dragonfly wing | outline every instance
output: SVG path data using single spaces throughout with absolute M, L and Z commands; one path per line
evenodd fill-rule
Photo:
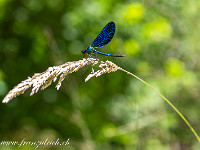
M 103 29 L 101 32 L 94 40 L 91 44 L 92 47 L 97 48 L 102 47 L 108 44 L 112 39 L 114 35 L 115 31 L 115 23 L 113 22 L 109 22 Z

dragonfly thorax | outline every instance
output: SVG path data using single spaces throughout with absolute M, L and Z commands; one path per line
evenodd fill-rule
M 86 51 L 89 53 L 94 51 L 94 48 L 93 47 L 89 46 Z
M 94 48 L 90 46 L 85 50 L 80 51 L 84 54 L 89 54 L 93 52 L 94 52 Z

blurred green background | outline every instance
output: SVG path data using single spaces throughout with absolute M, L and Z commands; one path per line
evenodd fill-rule
M 108 22 L 112 21 L 116 22 L 116 32 L 112 41 L 105 47 L 99 50 L 103 52 L 117 54 L 126 54 L 125 58 L 115 58 L 98 55 L 98 58 L 104 61 L 108 59 L 125 69 L 137 75 L 146 81 L 167 97 L 183 114 L 189 121 L 196 131 L 200 134 L 200 82 L 199 78 L 200 72 L 200 0 L 187 0 L 183 1 L 177 0 L 143 0 L 139 1 L 105 0 L 0 0 L 0 99 L 2 100 L 9 90 L 29 76 L 44 71 L 51 66 L 59 65 L 66 62 L 79 60 L 83 57 L 81 50 L 86 48 L 99 33 Z M 65 146 L 41 146 L 37 149 L 48 149 L 91 150 L 95 149 L 102 150 L 130 150 L 134 149 L 143 150 L 197 150 L 200 146 L 196 138 L 172 108 L 151 89 L 136 79 L 123 72 L 119 71 L 94 78 L 85 83 L 84 80 L 91 71 L 92 66 L 87 66 L 74 73 L 67 76 L 58 92 L 55 88 L 55 83 L 46 89 L 30 97 L 30 89 L 7 104 L 0 104 L 0 141 L 20 141 L 24 139 L 28 141 L 41 141 L 47 139 L 65 141 L 70 137 L 70 144 Z M 9 145 L 0 145 L 1 149 L 13 150 L 18 149 L 35 149 L 34 144 L 20 147 Z

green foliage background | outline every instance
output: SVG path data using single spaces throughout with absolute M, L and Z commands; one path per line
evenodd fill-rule
M 81 51 L 87 47 L 109 21 L 114 21 L 116 25 L 116 33 L 114 39 L 105 47 L 99 51 L 117 54 L 125 54 L 126 58 L 117 58 L 98 56 L 101 60 L 110 60 L 118 65 L 142 78 L 166 96 L 186 117 L 197 132 L 200 133 L 200 83 L 199 79 L 200 71 L 200 0 L 174 0 L 170 1 L 160 0 L 125 1 L 121 0 L 85 0 L 81 1 L 75 0 L 0 0 L 0 99 L 2 100 L 8 91 L 23 80 L 37 72 L 43 72 L 50 66 L 58 65 L 68 61 L 75 61 L 83 58 Z M 67 76 L 58 92 L 55 88 L 55 83 L 48 88 L 30 97 L 30 91 L 26 91 L 24 95 L 19 96 L 7 104 L 0 104 L 0 141 L 20 141 L 24 139 L 28 141 L 56 140 L 65 141 L 70 137 L 70 144 L 66 146 L 41 146 L 37 149 L 67 149 L 74 150 L 79 149 L 83 150 L 102 149 L 107 150 L 112 149 L 119 150 L 123 149 L 128 150 L 136 149 L 143 150 L 179 150 L 197 150 L 200 146 L 191 131 L 174 111 L 151 89 L 134 78 L 120 71 L 92 79 L 85 83 L 84 80 L 91 71 L 92 66 L 87 66 L 79 71 Z M 18 150 L 18 146 L 6 145 L 0 145 L 1 149 Z M 34 150 L 35 146 L 27 145 L 19 148 Z

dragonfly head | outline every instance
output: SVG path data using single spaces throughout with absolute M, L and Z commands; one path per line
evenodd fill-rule
M 84 55 L 85 54 L 87 50 L 83 50 L 81 51 Z

